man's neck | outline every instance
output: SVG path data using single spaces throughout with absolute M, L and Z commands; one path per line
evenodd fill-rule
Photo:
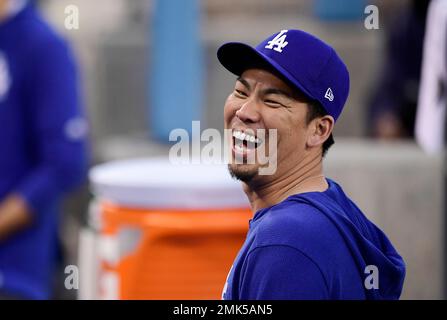
M 250 202 L 253 213 L 259 210 L 279 203 L 291 195 L 308 192 L 322 192 L 328 189 L 328 184 L 323 174 L 322 159 L 321 154 L 316 155 L 303 158 L 299 165 L 279 174 L 270 180 L 266 179 L 265 183 L 243 183 L 244 190 Z

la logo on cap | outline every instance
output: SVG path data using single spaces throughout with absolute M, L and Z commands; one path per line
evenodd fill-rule
M 333 101 L 334 100 L 334 96 L 332 91 L 330 87 L 326 90 L 325 96 L 324 94 L 324 97 L 330 101 Z
M 277 34 L 276 37 L 269 41 L 265 48 L 274 50 L 281 53 L 284 48 L 288 45 L 288 42 L 286 41 L 285 40 L 287 36 L 285 33 L 287 33 L 288 30 L 281 30 L 280 33 Z

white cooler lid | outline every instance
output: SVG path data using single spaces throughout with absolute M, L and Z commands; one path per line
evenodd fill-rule
M 211 208 L 215 209 L 224 208 L 233 208 L 250 207 L 240 182 L 231 178 L 226 165 L 173 164 L 166 158 L 146 158 L 144 159 L 137 159 L 114 161 L 96 166 L 91 169 L 89 175 L 92 191 L 96 198 L 131 207 L 154 208 L 190 209 Z

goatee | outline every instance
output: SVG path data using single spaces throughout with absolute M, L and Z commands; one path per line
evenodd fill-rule
M 249 170 L 251 169 L 244 170 L 244 168 L 237 167 L 239 166 L 234 167 L 230 164 L 228 164 L 228 169 L 230 174 L 232 178 L 239 180 L 246 183 L 250 182 L 258 173 L 257 167 L 256 169 Z

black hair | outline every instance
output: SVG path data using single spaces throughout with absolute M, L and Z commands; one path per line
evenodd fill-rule
M 315 100 L 313 100 L 308 102 L 308 110 L 306 118 L 306 124 L 308 124 L 313 120 L 324 116 L 328 114 L 327 112 L 319 102 Z M 332 132 L 330 135 L 323 144 L 322 147 L 322 156 L 324 157 L 326 154 L 328 150 L 335 142 L 333 136 Z

